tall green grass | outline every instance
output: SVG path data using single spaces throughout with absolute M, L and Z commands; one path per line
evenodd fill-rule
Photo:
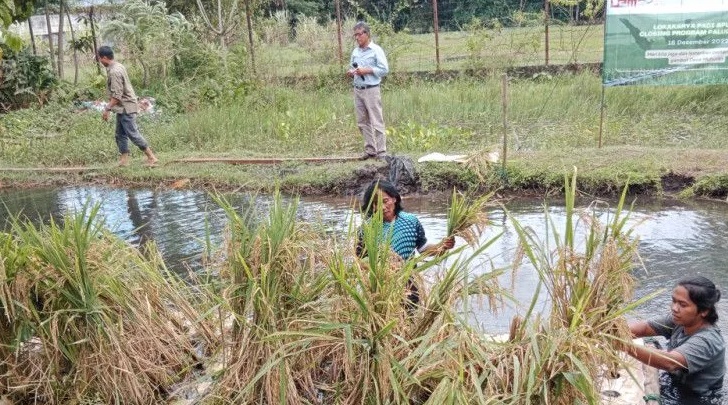
M 316 156 L 353 155 L 361 151 L 363 141 L 355 124 L 352 97 L 348 86 L 315 88 L 299 87 L 259 87 L 246 96 L 215 106 L 204 106 L 183 115 L 176 115 L 163 109 L 159 117 L 139 117 L 141 131 L 164 160 L 165 156 Z M 390 153 L 418 155 L 435 151 L 446 153 L 465 153 L 502 144 L 503 128 L 500 81 L 495 78 L 480 80 L 461 78 L 443 82 L 416 81 L 401 84 L 387 83 L 382 90 Z M 609 88 L 606 93 L 606 117 L 602 142 L 604 146 L 636 146 L 650 148 L 670 148 L 723 149 L 728 143 L 717 128 L 728 126 L 718 108 L 728 101 L 728 92 L 721 86 L 704 87 L 663 87 Z M 571 76 L 541 77 L 533 80 L 511 79 L 509 86 L 508 145 L 510 158 L 528 151 L 561 151 L 568 148 L 595 148 L 598 144 L 600 120 L 600 79 L 590 74 Z M 99 114 L 90 112 L 67 114 L 67 107 L 55 106 L 39 111 L 13 112 L 3 117 L 0 145 L 0 161 L 4 165 L 89 165 L 116 161 L 117 153 L 113 137 L 113 125 L 101 122 Z M 61 123 L 52 117 L 58 114 L 66 116 Z

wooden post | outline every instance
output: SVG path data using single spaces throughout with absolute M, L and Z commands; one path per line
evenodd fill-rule
M 602 83 L 601 101 L 600 112 L 600 120 L 598 140 L 598 148 L 600 149 L 602 146 L 603 133 L 603 129 L 605 118 L 606 113 L 605 96 L 605 87 Z
M 64 76 L 64 47 L 65 39 L 64 18 L 63 18 L 65 11 L 64 4 L 63 0 L 59 0 L 58 28 L 57 45 L 58 68 L 57 72 L 60 80 L 63 80 Z
M 256 74 L 256 66 L 254 48 L 253 34 L 251 13 L 250 0 L 246 0 L 245 3 L 246 20 L 248 31 L 248 35 L 250 51 L 251 63 L 253 74 Z
M 549 35 L 549 21 L 550 15 L 549 4 L 549 0 L 544 0 L 544 11 L 545 33 L 545 65 L 548 66 L 549 64 L 549 40 L 550 42 Z
M 343 57 L 342 34 L 342 26 L 340 4 L 340 0 L 335 1 L 336 14 L 337 36 L 338 44 L 338 48 L 337 53 L 339 61 L 340 66 L 343 70 Z
M 507 148 L 508 116 L 508 77 L 505 72 L 502 76 L 502 105 L 503 127 L 503 145 L 502 170 L 504 174 L 506 170 L 507 154 Z
M 92 37 L 94 53 L 95 58 L 98 54 L 98 43 L 95 30 L 94 10 L 94 6 L 91 4 L 89 11 L 89 19 Z M 95 63 L 97 71 L 97 74 L 101 75 L 101 64 L 97 62 Z
M 437 0 L 432 0 L 433 14 L 433 22 L 435 42 L 436 64 L 436 71 L 438 74 L 441 70 L 440 62 L 439 45 L 439 28 L 438 9 L 438 5 Z
M 33 55 L 36 56 L 37 54 L 37 49 L 33 28 L 32 19 L 30 16 L 27 21 L 31 44 L 32 46 Z

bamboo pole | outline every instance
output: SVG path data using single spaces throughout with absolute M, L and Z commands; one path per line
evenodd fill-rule
M 247 27 L 249 44 L 250 50 L 251 64 L 251 68 L 254 75 L 256 74 L 256 64 L 254 48 L 253 32 L 252 23 L 252 18 L 251 16 L 252 12 L 250 4 L 250 0 L 245 0 L 245 10 Z
M 606 111 L 605 98 L 605 87 L 602 83 L 601 97 L 600 114 L 600 120 L 598 140 L 598 147 L 600 150 L 602 146 L 603 134 L 603 128 L 605 120 Z
M 598 148 L 601 149 L 603 140 L 603 129 L 606 116 L 605 89 L 603 73 L 603 65 L 602 67 L 602 84 L 601 89 L 600 112 L 600 119 L 598 139 Z M 603 18 L 603 32 L 604 34 L 603 39 L 603 43 L 606 43 L 607 29 L 606 24 L 607 18 Z M 603 53 L 602 59 L 604 62 L 605 58 Z
M 504 174 L 506 170 L 507 154 L 507 148 L 508 116 L 508 77 L 505 72 L 502 76 L 502 105 L 503 127 L 503 145 L 502 170 Z
M 550 53 L 549 44 L 550 39 L 549 36 L 549 21 L 550 15 L 549 4 L 549 0 L 544 0 L 544 11 L 545 33 L 545 65 L 548 66 L 549 64 Z
M 224 158 L 186 158 L 173 160 L 168 163 L 222 163 L 234 165 L 253 164 L 277 164 L 287 162 L 325 163 L 336 162 L 357 161 L 362 159 L 358 156 L 354 157 L 345 157 L 316 157 L 306 158 L 302 157 L 298 158 Z
M 438 9 L 438 5 L 437 0 L 432 0 L 433 14 L 433 22 L 435 43 L 436 65 L 436 72 L 440 74 L 441 68 L 440 62 L 439 37 L 439 30 Z
M 338 46 L 337 53 L 339 61 L 340 66 L 343 70 L 343 56 L 342 33 L 342 25 L 340 4 L 340 0 L 335 0 L 336 16 L 337 34 Z

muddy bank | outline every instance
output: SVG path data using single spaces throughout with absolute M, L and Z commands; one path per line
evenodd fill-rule
M 419 163 L 409 156 L 396 156 L 381 160 L 318 164 L 291 164 L 251 165 L 164 163 L 154 168 L 146 168 L 139 165 L 126 168 L 103 166 L 86 169 L 75 167 L 64 172 L 61 167 L 46 171 L 0 171 L 0 188 L 25 188 L 87 184 L 117 187 L 139 187 L 259 192 L 268 193 L 278 188 L 286 194 L 308 196 L 356 196 L 374 179 L 386 179 L 395 183 L 403 195 L 414 194 L 448 194 L 454 189 L 476 193 L 485 193 L 496 189 L 501 197 L 555 197 L 563 194 L 564 175 L 572 175 L 575 166 L 544 169 L 536 167 L 539 161 L 534 158 L 515 160 L 505 168 L 496 163 L 479 167 L 453 163 Z M 616 165 L 608 170 L 580 165 L 578 169 L 578 191 L 584 195 L 607 198 L 619 196 L 627 183 L 629 194 L 656 197 L 705 198 L 725 200 L 728 193 L 728 174 L 664 170 L 647 171 L 638 167 L 626 172 Z

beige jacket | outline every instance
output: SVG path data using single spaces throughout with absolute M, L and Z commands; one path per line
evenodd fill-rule
M 137 97 L 131 84 L 125 67 L 121 63 L 113 62 L 106 67 L 107 71 L 107 93 L 109 97 L 117 99 L 120 103 L 114 106 L 111 110 L 115 113 L 124 113 L 129 114 L 138 112 Z

